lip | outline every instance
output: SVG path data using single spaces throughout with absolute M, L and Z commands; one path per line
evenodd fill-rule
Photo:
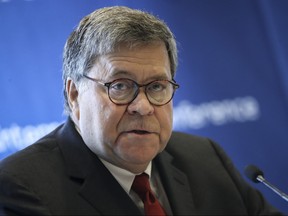
M 123 125 L 120 125 L 119 130 L 120 133 L 127 134 L 145 135 L 154 134 L 159 134 L 160 132 L 160 128 L 157 124 L 157 121 L 156 123 L 153 121 L 143 121 L 145 120 L 138 121 L 134 120 L 130 120 L 124 127 L 120 127 Z
M 135 127 L 136 128 L 131 128 L 124 130 L 121 132 L 120 133 L 124 135 L 124 134 L 128 135 L 141 136 L 146 136 L 154 134 L 156 135 L 159 134 L 156 130 L 152 130 L 147 128 L 143 128 Z
M 135 130 L 125 131 L 125 133 L 131 134 L 131 133 L 139 135 L 142 135 L 151 134 L 152 132 L 146 130 L 142 130 L 136 129 Z

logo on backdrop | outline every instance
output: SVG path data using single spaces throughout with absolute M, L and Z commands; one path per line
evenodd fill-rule
M 174 107 L 174 129 L 200 129 L 209 126 L 219 126 L 227 124 L 234 122 L 239 123 L 243 123 L 249 121 L 253 121 L 257 120 L 260 116 L 260 107 L 258 101 L 254 97 L 250 96 L 244 97 L 239 97 L 232 99 L 227 99 L 220 101 L 215 101 L 207 102 L 200 104 L 196 105 L 192 104 L 188 101 L 181 101 L 178 106 Z
M 28 125 L 24 127 L 21 127 L 16 124 L 14 124 L 9 128 L 1 128 L 0 126 L 0 157 L 2 152 L 3 153 L 10 151 L 16 151 L 21 149 L 33 143 L 43 136 L 50 132 L 57 127 L 60 123 L 58 122 L 53 122 L 46 124 L 32 125 Z

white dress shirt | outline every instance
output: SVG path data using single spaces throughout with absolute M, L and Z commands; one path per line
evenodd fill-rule
M 132 190 L 131 189 L 135 176 L 138 175 L 124 169 L 118 167 L 100 158 L 101 161 L 114 177 L 122 187 L 135 203 L 144 214 L 144 205 L 142 201 L 137 194 Z M 150 162 L 144 172 L 148 175 L 149 175 L 149 179 L 151 188 L 156 197 L 157 198 L 168 215 L 172 215 L 172 211 L 166 194 L 162 184 L 160 180 L 160 177 L 156 169 L 152 169 L 152 162 Z

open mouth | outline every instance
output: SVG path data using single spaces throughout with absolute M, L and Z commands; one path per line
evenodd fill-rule
M 140 130 L 132 130 L 131 133 L 142 134 L 148 134 L 149 132 L 148 131 Z

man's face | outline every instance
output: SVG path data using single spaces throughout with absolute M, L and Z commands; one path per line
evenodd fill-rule
M 138 96 L 128 105 L 117 105 L 109 100 L 107 87 L 104 86 L 87 79 L 85 79 L 83 84 L 76 87 L 70 79 L 68 86 L 68 92 L 73 120 L 78 127 L 82 137 L 87 146 L 98 156 L 117 166 L 135 173 L 143 171 L 151 160 L 160 152 L 164 149 L 170 137 L 172 129 L 172 102 L 162 106 L 157 106 L 150 104 L 144 92 L 144 88 L 140 88 Z M 99 58 L 88 75 L 89 76 L 105 83 L 121 78 L 128 78 L 133 80 L 140 84 L 145 84 L 154 80 L 161 79 L 166 79 L 171 80 L 170 63 L 164 43 L 160 43 L 131 49 L 121 46 L 118 52 L 106 55 Z

